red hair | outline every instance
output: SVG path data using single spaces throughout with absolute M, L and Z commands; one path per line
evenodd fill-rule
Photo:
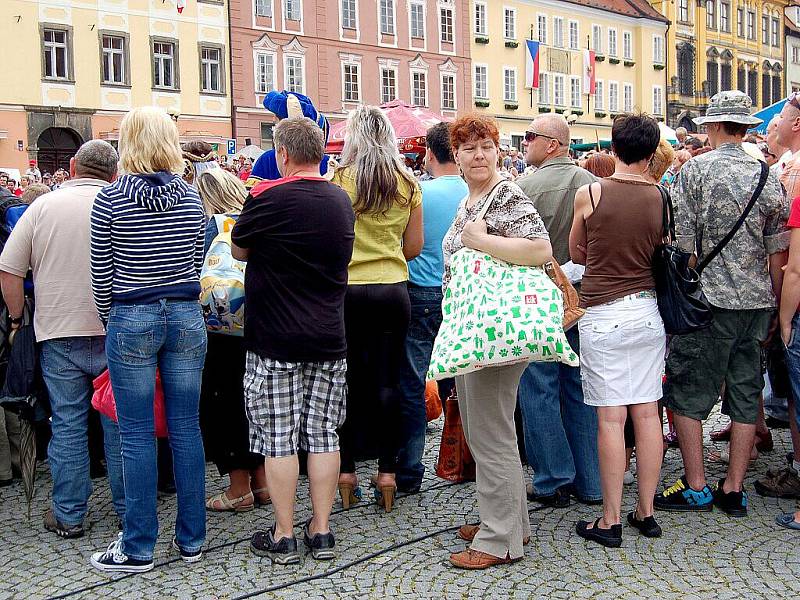
M 604 154 L 594 154 L 585 161 L 584 168 L 599 178 L 604 178 L 609 177 L 615 173 L 615 160 L 610 155 Z
M 477 113 L 470 113 L 459 118 L 450 125 L 450 132 L 452 149 L 457 150 L 460 145 L 472 140 L 479 140 L 487 138 L 491 138 L 495 145 L 499 147 L 499 131 L 495 121 L 493 118 Z

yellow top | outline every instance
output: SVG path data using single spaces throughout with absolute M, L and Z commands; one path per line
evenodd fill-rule
M 355 224 L 355 239 L 353 253 L 349 268 L 349 285 L 367 284 L 391 284 L 408 280 L 408 266 L 402 251 L 402 240 L 412 210 L 420 206 L 422 201 L 422 192 L 419 184 L 415 183 L 413 188 L 406 179 L 398 174 L 398 190 L 400 198 L 407 199 L 411 196 L 411 202 L 404 205 L 396 202 L 385 215 L 362 214 L 357 217 Z M 336 171 L 332 181 L 348 194 L 354 205 L 356 201 L 355 180 L 351 173 L 351 168 L 343 168 Z

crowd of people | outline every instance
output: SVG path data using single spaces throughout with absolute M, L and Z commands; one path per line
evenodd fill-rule
M 82 537 L 91 489 L 87 437 L 93 379 L 108 368 L 116 403 L 116 420 L 102 417 L 107 470 L 120 533 L 89 559 L 95 568 L 113 573 L 150 571 L 159 528 L 156 503 L 161 452 L 170 453 L 178 506 L 172 547 L 187 563 L 201 560 L 208 511 L 240 513 L 271 502 L 275 521 L 252 535 L 251 551 L 280 565 L 300 562 L 294 519 L 298 478 L 307 473 L 312 514 L 302 528 L 302 543 L 316 560 L 334 559 L 336 540 L 329 518 L 338 492 L 344 509 L 372 498 L 385 513 L 393 510 L 397 492 L 417 492 L 422 484 L 426 426 L 425 375 L 439 328 L 452 257 L 465 247 L 514 265 L 540 266 L 554 259 L 570 273 L 586 313 L 565 336 L 580 357 L 580 367 L 538 362 L 489 367 L 437 383 L 441 398 L 456 394 L 465 441 L 475 462 L 478 523 L 466 523 L 457 533 L 467 547 L 449 557 L 455 568 L 483 569 L 520 560 L 531 537 L 528 501 L 559 509 L 574 501 L 600 507 L 600 517 L 574 524 L 576 535 L 604 546 L 619 547 L 623 540 L 623 486 L 636 480 L 639 497 L 624 521 L 644 537 L 665 536 L 655 511 L 722 511 L 735 518 L 748 515 L 744 478 L 753 453 L 766 439 L 763 357 L 772 349 L 766 388 L 800 390 L 800 199 L 800 133 L 800 99 L 794 94 L 771 125 L 761 156 L 776 158 L 742 228 L 701 274 L 714 317 L 710 328 L 670 338 L 665 332 L 655 290 L 652 259 L 665 240 L 664 204 L 671 195 L 677 245 L 701 262 L 734 226 L 756 190 L 762 163 L 742 146 L 747 130 L 756 124 L 747 95 L 728 90 L 713 97 L 705 117 L 706 141 L 680 134 L 677 149 L 661 137 L 657 121 L 645 114 L 625 114 L 614 119 L 610 152 L 596 151 L 577 161 L 570 153 L 570 126 L 560 114 L 539 115 L 527 128 L 522 151 L 501 149 L 497 123 L 486 115 L 468 114 L 428 130 L 423 182 L 407 167 L 387 116 L 377 107 L 361 106 L 349 115 L 343 155 L 321 176 L 326 136 L 316 121 L 303 117 L 283 118 L 274 129 L 274 160 L 281 178 L 244 187 L 254 166 L 245 159 L 223 168 L 207 142 L 180 145 L 176 125 L 157 108 L 133 109 L 120 125 L 119 153 L 105 141 L 87 141 L 71 161 L 70 173 L 23 214 L 0 255 L 0 281 L 12 328 L 21 327 L 26 275 L 31 270 L 36 304 L 34 326 L 52 410 L 52 438 L 48 453 L 54 488 L 43 526 L 63 538 Z M 232 263 L 245 272 L 243 337 L 212 329 L 198 299 L 210 249 L 227 243 Z M 786 469 L 768 473 L 755 484 L 760 495 L 800 499 L 800 437 L 792 393 L 784 412 L 795 446 Z M 720 399 L 732 425 L 715 436 L 730 440 L 725 478 L 709 484 L 704 471 L 702 424 Z M 676 483 L 658 491 L 666 446 L 678 443 L 686 472 Z M 154 405 L 157 388 L 162 395 L 169 446 L 156 448 Z M 230 480 L 225 491 L 206 498 L 206 459 Z M 778 525 L 800 531 L 800 511 L 776 516 Z M 358 480 L 357 462 L 378 459 L 368 483 Z M 519 424 L 533 477 L 527 483 L 517 438 Z M 669 413 L 670 434 L 663 436 L 663 409 Z

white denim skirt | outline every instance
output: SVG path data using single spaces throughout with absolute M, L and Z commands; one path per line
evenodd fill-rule
M 666 337 L 663 323 L 654 297 L 644 297 L 640 294 L 634 294 L 605 304 L 588 308 L 585 315 L 579 320 L 581 375 L 585 404 L 593 406 L 621 406 L 658 401 L 662 396 L 662 380 L 665 361 Z

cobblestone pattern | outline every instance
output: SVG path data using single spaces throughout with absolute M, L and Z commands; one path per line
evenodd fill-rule
M 88 522 L 91 528 L 83 539 L 63 540 L 43 530 L 40 517 L 48 505 L 50 482 L 46 465 L 40 466 L 31 520 L 26 521 L 24 496 L 20 483 L 0 491 L 0 598 L 36 599 L 67 597 L 84 600 L 103 597 L 138 600 L 153 598 L 206 599 L 237 598 L 263 591 L 262 598 L 344 599 L 359 598 L 578 598 L 621 599 L 650 598 L 800 598 L 800 534 L 775 526 L 774 515 L 794 509 L 794 501 L 763 498 L 750 492 L 750 517 L 734 520 L 717 511 L 695 515 L 656 513 L 666 533 L 661 539 L 646 539 L 626 527 L 622 549 L 603 549 L 574 535 L 574 521 L 599 515 L 598 508 L 573 504 L 567 509 L 538 509 L 531 503 L 532 541 L 522 562 L 481 572 L 463 572 L 449 567 L 448 554 L 464 548 L 453 532 L 461 524 L 478 520 L 473 484 L 453 485 L 436 478 L 429 469 L 421 493 L 401 498 L 388 516 L 367 502 L 343 513 L 338 503 L 331 523 L 337 536 L 337 559 L 329 563 L 315 562 L 309 555 L 297 566 L 273 567 L 267 559 L 253 556 L 248 549 L 250 533 L 271 523 L 272 509 L 267 507 L 243 514 L 209 514 L 207 544 L 203 561 L 195 565 L 184 565 L 169 548 L 176 505 L 174 496 L 159 500 L 162 530 L 156 550 L 156 568 L 150 573 L 127 576 L 108 576 L 88 567 L 89 553 L 103 548 L 116 536 L 116 521 L 105 481 L 96 481 Z M 775 430 L 775 452 L 758 458 L 748 478 L 748 486 L 769 467 L 780 468 L 790 447 L 788 430 Z M 661 478 L 670 485 L 683 471 L 678 450 L 668 451 Z M 437 455 L 441 421 L 431 424 L 425 461 L 432 467 Z M 308 488 L 303 478 L 298 493 L 297 524 L 309 517 Z M 208 493 L 221 491 L 226 483 L 209 464 L 207 471 Z M 627 486 L 623 506 L 630 510 L 635 502 L 635 486 Z M 710 482 L 724 473 L 720 466 L 709 465 Z M 706 433 L 720 423 L 718 415 L 706 425 Z M 369 470 L 362 464 L 360 478 L 368 482 Z

